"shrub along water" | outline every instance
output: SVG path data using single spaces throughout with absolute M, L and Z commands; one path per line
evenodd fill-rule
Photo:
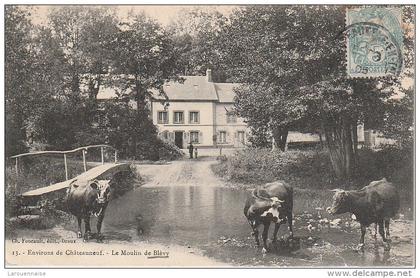
M 328 155 L 326 152 L 317 150 L 308 150 L 304 151 L 296 150 L 284 152 L 278 151 L 272 151 L 268 149 L 250 148 L 239 152 L 219 164 L 215 165 L 213 169 L 216 173 L 230 181 L 247 184 L 257 184 L 274 181 L 280 179 L 284 180 L 300 187 L 313 187 L 317 188 L 324 187 L 328 187 L 333 183 L 334 179 L 328 160 Z
M 268 149 L 250 148 L 240 151 L 217 164 L 213 165 L 213 171 L 218 175 L 234 183 L 249 187 L 277 180 L 283 180 L 298 188 L 308 188 L 331 189 L 336 187 L 351 189 L 360 188 L 366 185 L 373 180 L 377 180 L 384 177 L 395 184 L 400 190 L 400 191 L 409 195 L 413 187 L 413 152 L 406 149 L 400 149 L 390 146 L 384 146 L 381 150 L 377 151 L 366 149 L 360 149 L 359 152 L 356 174 L 351 180 L 347 180 L 344 184 L 335 177 L 327 151 L 321 148 L 315 148 L 307 150 L 293 150 L 285 152 L 276 151 L 272 151 Z

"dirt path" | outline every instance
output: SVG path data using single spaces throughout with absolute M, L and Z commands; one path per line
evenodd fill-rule
M 145 187 L 172 186 L 224 186 L 223 182 L 215 176 L 210 167 L 211 164 L 216 163 L 215 159 L 205 158 L 199 159 L 174 161 L 163 165 L 138 165 L 137 167 L 140 175 L 146 178 L 146 184 L 142 185 Z

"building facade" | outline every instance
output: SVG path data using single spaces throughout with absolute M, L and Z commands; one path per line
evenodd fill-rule
M 244 147 L 247 141 L 247 125 L 241 118 L 236 116 L 233 109 L 234 97 L 234 88 L 240 84 L 232 83 L 213 83 L 211 70 L 207 70 L 206 76 L 182 76 L 183 82 L 168 82 L 164 84 L 163 89 L 168 99 L 156 94 L 153 101 L 151 101 L 151 111 L 153 122 L 157 127 L 161 138 L 172 143 L 181 148 L 186 148 L 191 141 L 197 148 L 207 147 L 233 147 L 237 148 Z

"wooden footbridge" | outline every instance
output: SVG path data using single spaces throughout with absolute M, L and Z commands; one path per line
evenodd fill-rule
M 117 150 L 109 145 L 91 145 L 89 146 L 82 147 L 67 151 L 43 151 L 26 153 L 13 156 L 10 158 L 15 159 L 15 167 L 16 175 L 19 176 L 19 159 L 24 157 L 33 156 L 57 154 L 63 155 L 64 163 L 65 179 L 67 180 L 57 183 L 28 191 L 21 194 L 22 197 L 31 198 L 35 198 L 36 199 L 42 196 L 46 196 L 64 191 L 69 186 L 71 182 L 76 180 L 87 181 L 96 179 L 99 180 L 109 180 L 116 174 L 121 172 L 130 171 L 129 163 L 118 163 Z M 73 154 L 78 152 L 82 152 L 84 172 L 70 180 L 68 175 L 67 158 L 68 154 Z M 91 169 L 87 170 L 86 154 L 87 150 L 93 148 L 100 148 L 101 152 L 101 164 Z M 104 149 L 110 149 L 114 151 L 114 163 L 105 163 L 104 154 Z M 18 182 L 16 182 L 16 187 L 18 186 Z

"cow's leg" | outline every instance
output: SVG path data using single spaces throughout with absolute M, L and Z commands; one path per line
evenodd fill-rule
M 259 236 L 259 232 L 257 228 L 258 227 L 253 227 L 253 231 L 252 234 L 255 238 L 255 239 L 257 246 L 260 246 Z
M 80 238 L 82 237 L 82 226 L 81 228 L 82 223 L 82 219 L 81 217 L 77 217 L 78 227 L 77 237 Z
M 374 223 L 374 235 L 373 235 L 376 241 L 377 237 L 378 225 L 378 223 Z
M 287 216 L 288 224 L 289 234 L 290 238 L 293 238 L 293 227 L 292 229 L 293 220 L 292 213 L 291 213 Z
M 389 229 L 390 223 L 390 219 L 386 219 L 384 220 L 385 226 L 385 234 L 388 241 L 390 240 L 390 233 Z
M 389 251 L 390 250 L 390 246 L 385 236 L 384 227 L 384 220 L 380 220 L 378 224 L 379 224 L 379 232 L 383 240 L 384 244 L 384 249 L 385 251 Z
M 267 241 L 268 237 L 268 233 L 270 224 L 271 223 L 267 221 L 267 222 L 264 223 L 264 228 L 262 236 L 263 240 L 263 247 L 262 252 L 265 253 L 268 251 Z
M 104 217 L 104 212 L 101 212 L 98 217 L 97 222 L 97 242 L 102 241 L 103 237 L 102 239 L 101 230 L 102 224 Z
M 359 246 L 358 246 L 360 250 L 363 250 L 364 248 L 364 240 L 366 232 L 366 226 L 363 224 L 362 223 L 360 227 L 361 229 L 361 235 L 360 239 Z
M 248 220 L 249 223 L 252 229 L 252 231 L 251 235 L 255 237 L 255 239 L 257 246 L 260 246 L 259 236 L 258 225 L 256 221 L 252 220 Z
M 85 240 L 89 240 L 91 237 L 90 219 L 90 216 L 88 215 L 84 217 L 85 229 L 85 233 L 84 238 Z
M 276 242 L 277 240 L 277 234 L 281 224 L 279 223 L 275 223 L 275 226 L 273 234 L 273 242 Z

